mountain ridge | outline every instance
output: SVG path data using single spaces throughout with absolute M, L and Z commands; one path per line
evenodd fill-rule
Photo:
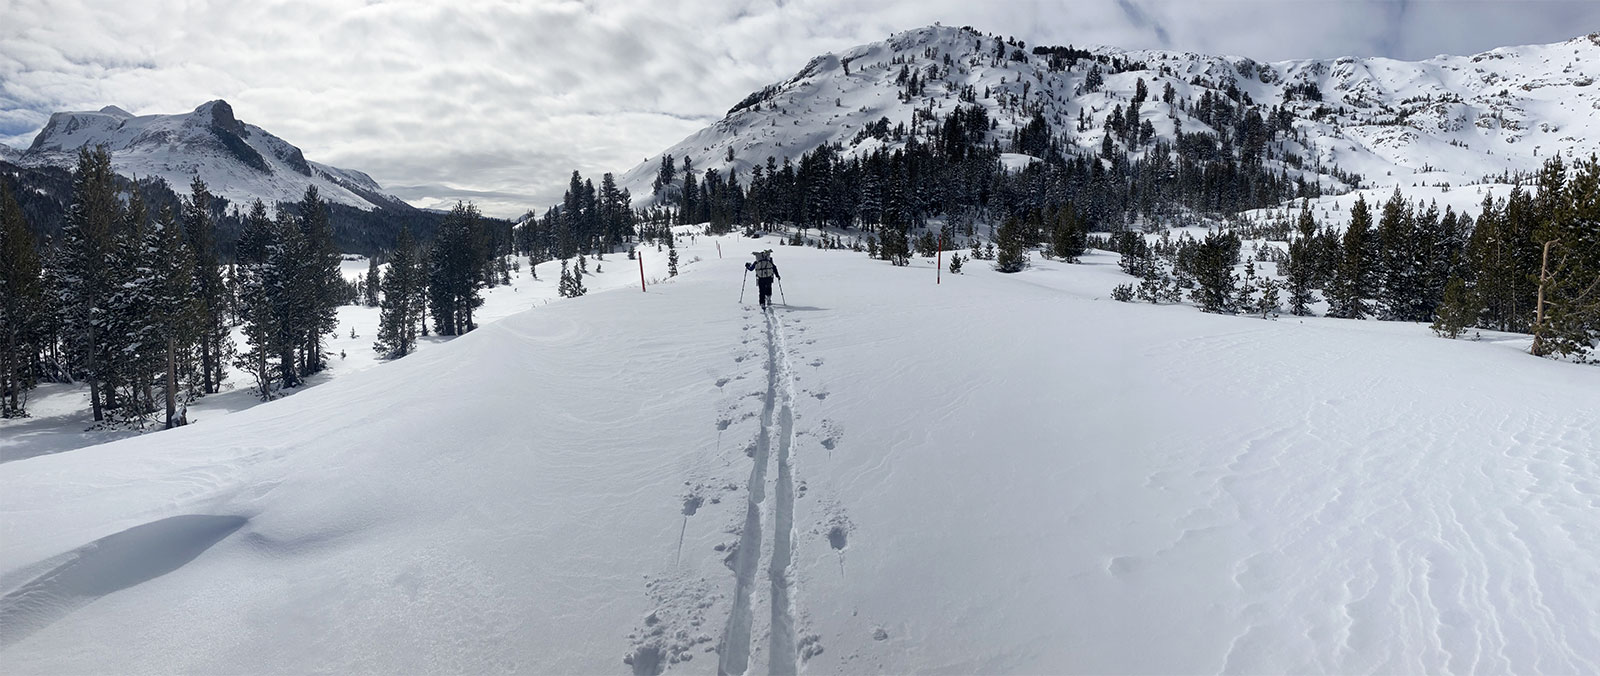
M 988 140 L 1005 146 L 1037 111 L 1064 149 L 1093 152 L 1117 124 L 1110 119 L 1136 98 L 1141 80 L 1148 94 L 1132 125 L 1150 124 L 1153 139 L 1176 145 L 1180 132 L 1217 134 L 1211 107 L 1238 109 L 1237 118 L 1253 113 L 1286 134 L 1284 143 L 1267 151 L 1266 165 L 1334 193 L 1396 181 L 1458 185 L 1535 171 L 1553 150 L 1575 157 L 1600 152 L 1600 86 L 1600 32 L 1552 44 L 1502 47 L 1469 56 L 1440 56 L 1412 63 L 1379 57 L 1289 60 L 1267 63 L 1241 57 L 1107 47 L 1034 46 L 970 28 L 933 26 L 895 33 L 887 39 L 813 57 L 794 76 L 762 87 L 740 101 L 722 118 L 623 173 L 617 182 L 645 206 L 663 201 L 651 185 L 663 157 L 691 158 L 696 172 L 745 173 L 771 159 L 797 161 L 806 152 L 831 143 L 847 156 L 905 147 L 905 136 L 931 133 L 939 119 L 964 106 L 981 106 L 993 122 Z M 1131 158 L 1149 154 L 1150 144 L 1116 148 Z M 907 134 L 885 134 L 904 125 Z
M 308 161 L 301 149 L 260 127 L 238 119 L 229 103 L 219 98 L 202 104 L 189 113 L 136 115 L 112 104 L 95 111 L 56 111 L 27 149 L 15 150 L 0 158 L 27 167 L 52 166 L 72 170 L 79 148 L 105 143 L 111 153 L 113 169 L 126 176 L 160 176 L 177 190 L 183 190 L 193 176 L 203 179 L 211 192 L 242 208 L 257 198 L 270 204 L 299 201 L 308 186 L 316 186 L 325 200 L 368 211 L 380 208 L 410 209 L 408 204 L 388 193 L 366 173 Z

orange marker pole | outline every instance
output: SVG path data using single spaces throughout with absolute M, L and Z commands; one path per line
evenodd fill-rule
M 646 292 L 645 284 L 645 280 L 643 264 L 643 255 L 641 250 L 638 255 L 641 283 L 641 291 Z

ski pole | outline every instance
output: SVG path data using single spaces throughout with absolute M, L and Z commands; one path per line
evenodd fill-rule
M 741 284 L 741 290 L 740 303 L 742 304 L 747 281 L 748 277 L 748 270 L 745 271 L 744 279 Z
M 778 286 L 780 291 L 780 297 L 785 305 L 787 305 L 786 297 L 783 293 L 783 290 L 781 282 L 781 277 L 776 280 L 778 282 Z

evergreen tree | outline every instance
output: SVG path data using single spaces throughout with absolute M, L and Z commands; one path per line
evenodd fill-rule
M 1080 223 L 1074 207 L 1069 203 L 1056 211 L 1051 235 L 1052 251 L 1055 257 L 1068 262 L 1075 262 L 1087 249 L 1087 232 Z
M 189 342 L 205 342 L 211 318 L 204 298 L 195 295 L 195 256 L 170 209 L 164 207 L 152 233 L 153 264 L 158 282 L 153 295 L 152 309 L 157 319 L 153 324 L 156 343 L 163 347 L 165 368 L 163 382 L 166 409 L 165 426 L 169 428 L 186 423 L 177 412 L 177 399 L 179 362 Z
M 1430 328 L 1439 336 L 1454 339 L 1461 335 L 1465 328 L 1473 325 L 1481 311 L 1480 304 L 1461 276 L 1457 276 L 1452 278 L 1446 287 L 1442 302 L 1437 310 L 1435 320 Z
M 479 291 L 483 281 L 479 273 L 481 256 L 479 242 L 480 216 L 475 206 L 458 202 L 436 233 L 429 264 L 428 282 L 428 297 L 436 331 L 441 335 L 461 335 L 475 328 L 471 313 L 483 303 Z
M 279 209 L 266 252 L 267 259 L 263 269 L 266 301 L 270 304 L 270 314 L 274 336 L 271 342 L 277 353 L 280 387 L 285 389 L 298 386 L 302 381 L 301 361 L 297 357 L 306 344 L 306 326 L 311 323 L 311 310 L 306 291 L 306 247 L 304 231 L 298 219 L 286 209 Z
M 183 225 L 189 249 L 193 255 L 193 294 L 199 309 L 198 344 L 201 360 L 201 375 L 200 392 L 208 394 L 217 392 L 227 376 L 225 366 L 234 357 L 234 348 L 231 337 L 231 330 L 226 317 L 227 304 L 215 239 L 215 227 L 211 217 L 211 196 L 205 183 L 196 176 L 191 183 L 191 197 L 183 204 Z
M 881 257 L 896 266 L 908 266 L 911 252 L 910 247 L 909 228 L 900 225 L 886 224 L 881 231 L 882 237 L 878 248 Z
M 668 239 L 668 271 L 669 277 L 675 277 L 678 273 L 679 254 L 672 239 Z
M 1287 285 L 1289 292 L 1290 313 L 1297 316 L 1308 316 L 1312 314 L 1309 305 L 1317 301 L 1311 288 L 1316 275 L 1317 263 L 1314 250 L 1316 232 L 1317 228 L 1309 206 L 1303 206 L 1297 226 L 1298 237 L 1289 244 L 1289 259 L 1287 263 Z
M 1200 311 L 1214 313 L 1231 313 L 1236 310 L 1234 302 L 1236 280 L 1232 270 L 1238 259 L 1241 242 L 1236 234 L 1212 232 L 1194 248 L 1193 267 L 1197 288 L 1190 294 Z
M 1379 284 L 1377 290 L 1377 301 L 1382 319 L 1405 321 L 1424 321 L 1431 318 L 1432 312 L 1426 293 L 1424 277 L 1424 244 L 1415 213 L 1397 188 L 1382 208 L 1377 234 Z
M 1532 329 L 1535 337 L 1531 352 L 1539 356 L 1587 355 L 1600 341 L 1600 161 L 1593 156 L 1578 163 L 1569 182 L 1565 180 L 1565 170 L 1558 156 L 1546 163 L 1540 181 L 1541 221 L 1533 234 L 1542 249 L 1541 263 L 1537 273 L 1536 313 Z
M 388 359 L 395 359 L 405 356 L 414 350 L 416 337 L 414 319 L 418 312 L 416 300 L 420 297 L 421 278 L 415 243 L 408 228 L 402 228 L 395 248 L 390 257 L 389 267 L 381 282 L 382 290 L 380 324 L 374 349 Z
M 254 389 L 262 400 L 272 399 L 274 377 L 268 360 L 281 353 L 279 321 L 271 295 L 275 290 L 268 284 L 278 276 L 269 271 L 269 265 L 277 258 L 270 253 L 280 247 L 275 224 L 268 216 L 265 205 L 259 199 L 254 201 L 241 229 L 235 251 L 236 260 L 235 273 L 238 297 L 238 312 L 245 341 L 245 349 L 237 354 L 234 361 L 236 366 L 250 375 L 255 382 Z
M 584 295 L 587 289 L 582 285 L 581 277 L 572 273 L 569 269 L 567 261 L 562 260 L 562 271 L 558 287 L 558 292 L 562 297 L 569 298 L 573 298 Z
M 376 256 L 369 258 L 369 266 L 365 277 L 364 296 L 364 304 L 369 307 L 380 307 L 380 295 L 381 277 L 379 265 Z M 408 228 L 402 226 L 402 234 L 408 234 Z
M 146 416 L 154 410 L 153 382 L 155 373 L 163 369 L 166 341 L 164 327 L 170 322 L 163 301 L 172 295 L 187 300 L 190 269 L 171 271 L 171 265 L 187 266 L 193 263 L 186 246 L 178 246 L 169 251 L 161 248 L 162 221 L 147 228 L 148 211 L 138 191 L 130 194 L 121 229 L 114 237 L 115 254 L 110 260 L 108 274 L 112 282 L 105 310 L 101 315 L 107 343 L 107 371 L 108 419 L 142 425 Z M 186 369 L 192 362 L 187 348 L 193 341 L 189 323 L 185 322 L 181 345 L 182 355 L 172 355 L 175 366 L 180 360 Z M 173 277 L 186 286 L 176 293 L 168 293 L 167 280 Z M 166 225 L 173 223 L 171 209 L 164 207 L 161 212 Z M 173 236 L 182 244 L 182 236 L 172 224 Z
M 1280 311 L 1280 284 L 1272 278 L 1263 276 L 1258 281 L 1259 296 L 1254 307 L 1255 311 L 1260 313 L 1263 319 L 1277 316 Z
M 1363 196 L 1359 196 L 1351 212 L 1351 222 L 1346 230 L 1341 243 L 1342 256 L 1331 288 L 1328 293 L 1330 306 L 1328 316 L 1352 319 L 1366 319 L 1370 313 L 1367 299 L 1372 296 L 1374 271 L 1371 241 L 1371 215 Z
M 314 186 L 309 186 L 299 205 L 302 255 L 301 272 L 296 287 L 304 305 L 306 323 L 299 327 L 303 347 L 302 360 L 302 374 L 307 375 L 321 371 L 324 367 L 322 349 L 323 336 L 337 330 L 337 313 L 344 281 L 340 271 L 340 256 L 333 243 L 326 202 L 322 199 Z
M 1026 231 L 1026 225 L 1022 219 L 1012 216 L 1004 220 L 997 234 L 998 248 L 995 269 L 1001 272 L 1010 273 L 1018 272 L 1028 267 L 1028 252 L 1029 244 Z
M 12 195 L 8 185 L 0 180 L 0 418 L 26 417 L 27 392 L 37 384 L 36 357 L 42 347 L 45 308 L 42 272 L 35 241 L 21 208 Z
M 1243 312 L 1250 312 L 1258 309 L 1255 295 L 1258 290 L 1258 279 L 1253 258 L 1246 258 L 1244 276 L 1235 288 L 1234 307 Z
M 80 151 L 74 175 L 73 198 L 63 230 L 53 292 L 61 309 L 61 328 L 69 369 L 89 385 L 92 416 L 96 422 L 105 420 L 106 386 L 108 376 L 104 319 L 111 288 L 108 272 L 113 262 L 113 225 L 120 216 L 120 208 L 108 151 L 103 145 L 90 150 L 87 146 Z

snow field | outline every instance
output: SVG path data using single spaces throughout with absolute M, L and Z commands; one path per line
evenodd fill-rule
M 142 431 L 123 428 L 93 430 L 86 385 L 45 383 L 31 392 L 28 407 L 31 418 L 0 420 L 0 463 L 65 451 L 137 435 Z M 306 378 L 308 385 L 277 393 L 285 397 L 345 375 L 356 373 L 386 363 L 372 348 L 377 336 L 380 309 L 361 305 L 348 305 L 337 308 L 339 327 L 326 341 L 325 350 L 330 356 L 325 371 Z M 557 292 L 560 260 L 542 262 L 538 279 L 532 279 L 524 257 L 522 269 L 511 274 L 512 284 L 482 289 L 483 305 L 475 311 L 474 320 L 483 325 L 531 308 L 564 301 Z M 189 405 L 188 418 L 191 423 L 208 422 L 262 403 L 250 390 L 254 383 L 248 374 L 228 364 L 228 375 L 220 393 L 205 396 Z M 607 254 L 605 261 L 590 261 L 585 284 L 592 292 L 625 287 L 637 289 L 640 279 L 639 260 L 628 260 L 625 253 Z M 647 283 L 654 285 L 667 278 L 667 253 L 641 246 Z M 349 280 L 366 279 L 368 260 L 341 260 L 341 273 Z M 432 335 L 418 338 L 416 350 L 426 350 L 450 341 L 450 337 Z M 233 343 L 240 348 L 246 346 L 242 328 L 234 328 Z M 691 265 L 692 255 L 683 255 L 682 266 Z M 158 430 L 158 424 L 143 432 Z
M 1110 253 L 1003 276 L 977 261 L 934 286 L 930 260 L 899 269 L 863 256 L 742 240 L 701 238 L 680 248 L 685 273 L 642 294 L 626 287 L 520 312 L 409 357 L 198 425 L 0 466 L 0 627 L 0 661 L 23 674 L 101 671 L 710 673 L 1417 672 L 1589 672 L 1600 668 L 1600 545 L 1590 524 L 1600 503 L 1600 371 L 1538 359 L 1495 344 L 1435 339 L 1422 325 L 1288 318 L 1272 321 L 1105 300 L 1122 275 Z M 769 314 L 737 301 L 748 250 L 772 246 L 788 299 Z M 100 586 L 72 584 L 74 566 L 119 565 L 157 575 L 126 575 Z

